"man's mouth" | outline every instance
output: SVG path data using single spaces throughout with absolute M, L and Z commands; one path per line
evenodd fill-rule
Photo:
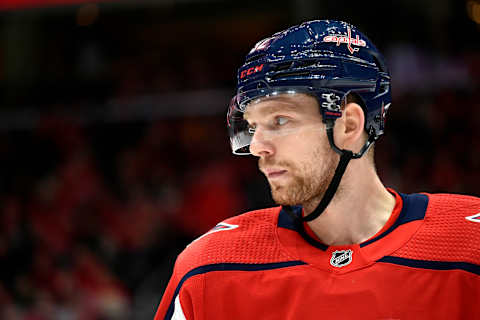
M 265 169 L 264 172 L 266 176 L 270 179 L 278 178 L 284 175 L 287 171 L 288 170 L 282 169 Z

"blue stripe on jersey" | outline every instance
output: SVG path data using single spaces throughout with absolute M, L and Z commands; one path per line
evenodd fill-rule
M 402 209 L 397 219 L 393 225 L 383 233 L 376 237 L 360 244 L 360 247 L 363 247 L 376 241 L 384 237 L 390 233 L 394 230 L 399 226 L 406 223 L 417 220 L 422 220 L 424 219 L 429 200 L 427 195 L 419 194 L 414 194 L 408 195 L 399 193 L 402 199 L 403 203 Z
M 382 262 L 394 264 L 407 266 L 415 268 L 427 269 L 438 270 L 463 270 L 480 276 L 480 266 L 474 264 L 463 262 L 455 262 L 437 261 L 417 260 L 391 256 L 386 256 L 376 261 L 378 262 Z
M 296 261 L 290 261 L 273 263 L 259 264 L 228 263 L 211 264 L 195 268 L 183 276 L 176 288 L 170 304 L 164 319 L 170 320 L 173 315 L 174 309 L 174 305 L 175 299 L 179 292 L 184 282 L 190 278 L 196 275 L 203 274 L 214 271 L 260 271 L 276 269 L 282 268 L 302 265 L 306 265 L 306 263 L 297 259 Z

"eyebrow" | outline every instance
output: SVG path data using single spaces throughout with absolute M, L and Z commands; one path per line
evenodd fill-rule
M 262 107 L 259 112 L 261 116 L 272 113 L 276 112 L 287 111 L 298 111 L 298 106 L 297 106 L 293 104 L 284 102 L 279 102 L 281 103 L 278 103 Z M 247 120 L 249 116 L 248 107 L 247 109 L 244 113 L 243 117 L 246 121 Z

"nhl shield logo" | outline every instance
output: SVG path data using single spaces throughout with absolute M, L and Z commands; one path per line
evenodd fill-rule
M 330 264 L 335 267 L 343 267 L 349 265 L 352 261 L 353 250 L 349 249 L 347 250 L 338 250 L 333 252 L 331 257 Z

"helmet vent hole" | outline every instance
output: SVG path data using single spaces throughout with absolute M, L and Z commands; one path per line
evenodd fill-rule
M 294 71 L 292 72 L 286 72 L 273 75 L 271 78 L 275 80 L 281 79 L 285 78 L 286 79 L 293 77 L 299 77 L 310 76 L 311 73 L 308 71 Z
M 264 53 L 260 53 L 255 55 L 248 57 L 250 58 L 247 58 L 245 63 L 249 63 L 253 61 L 257 60 L 265 56 L 266 54 Z
M 280 71 L 287 70 L 293 67 L 293 62 L 291 61 L 289 61 L 287 62 L 275 64 L 272 68 L 274 71 Z

